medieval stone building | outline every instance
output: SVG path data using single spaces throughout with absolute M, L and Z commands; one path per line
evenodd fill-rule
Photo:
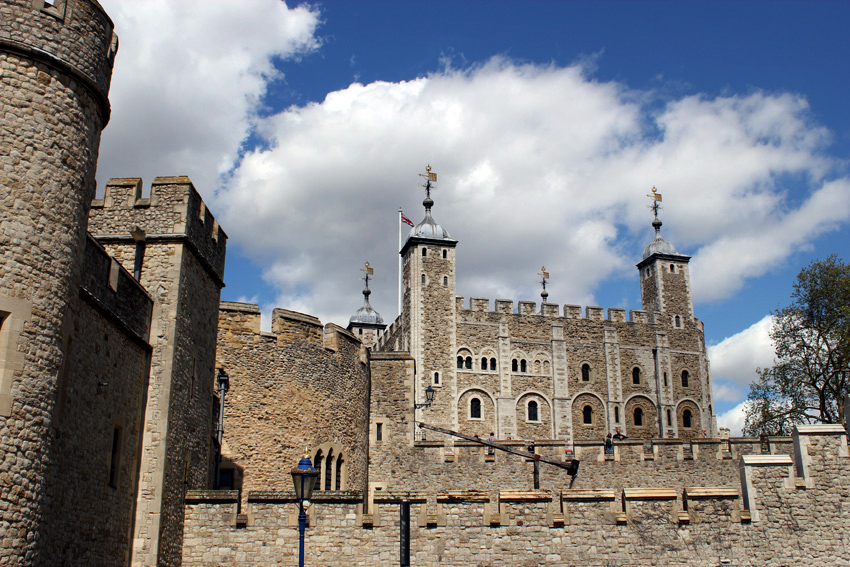
M 845 429 L 835 425 L 798 426 L 791 438 L 731 438 L 716 435 L 702 325 L 693 315 L 687 258 L 660 237 L 661 223 L 638 265 L 644 310 L 625 312 L 556 304 L 472 298 L 468 305 L 455 292 L 457 242 L 433 220 L 430 194 L 425 199 L 425 216 L 403 245 L 403 312 L 388 329 L 369 303 L 368 266 L 364 303 L 345 328 L 285 309 L 274 310 L 270 332 L 262 332 L 258 306 L 221 301 L 227 238 L 187 177 L 156 177 L 147 198 L 139 178 L 112 179 L 96 200 L 94 181 L 100 134 L 109 117 L 108 87 L 118 43 L 109 17 L 95 0 L 0 0 L 0 500 L 0 566 L 294 566 L 298 536 L 290 469 L 306 450 L 320 474 L 309 512 L 308 565 L 400 565 L 401 515 L 410 510 L 410 555 L 415 565 L 845 565 L 850 547 L 850 524 L 846 512 L 850 463 Z M 474 438 L 492 431 L 509 452 L 491 453 Z M 537 465 L 568 458 L 580 461 L 578 477 L 557 468 Z M 617 427 L 629 437 L 605 452 L 601 439 Z M 422 421 L 466 435 L 464 439 L 418 428 Z M 229 374 L 230 390 L 215 387 L 216 372 Z M 223 444 L 213 435 L 222 419 Z

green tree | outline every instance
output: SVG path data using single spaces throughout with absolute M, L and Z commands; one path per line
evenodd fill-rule
M 794 285 L 791 304 L 774 312 L 774 322 L 770 334 L 775 346 L 775 364 L 772 368 L 757 369 L 758 379 L 751 386 L 743 431 L 745 435 L 788 435 L 795 424 L 808 423 L 845 423 L 843 398 L 850 393 L 850 278 L 850 267 L 834 254 L 822 261 L 814 261 L 800 272 Z

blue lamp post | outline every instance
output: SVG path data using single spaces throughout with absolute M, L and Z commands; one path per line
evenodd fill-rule
M 305 453 L 297 466 L 291 470 L 295 493 L 299 508 L 299 567 L 304 567 L 304 555 L 306 522 L 307 518 L 306 511 L 317 479 L 319 475 L 319 471 L 313 468 L 311 461 L 308 454 L 305 449 Z

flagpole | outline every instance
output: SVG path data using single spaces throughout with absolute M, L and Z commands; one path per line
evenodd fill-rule
M 401 226 L 402 208 L 399 206 L 398 213 L 398 287 L 398 315 L 401 316 L 402 302 L 402 261 L 400 252 L 401 250 Z

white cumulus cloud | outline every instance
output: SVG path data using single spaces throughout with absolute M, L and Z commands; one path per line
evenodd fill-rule
M 711 371 L 713 382 L 729 381 L 740 387 L 746 387 L 757 378 L 756 369 L 769 367 L 773 365 L 774 357 L 774 346 L 769 334 L 773 321 L 772 316 L 768 315 L 740 332 L 724 339 L 717 344 L 708 347 L 708 357 L 711 362 Z M 715 396 L 718 396 L 717 386 L 715 386 Z
M 719 428 L 722 427 L 729 428 L 731 436 L 738 436 L 742 435 L 742 431 L 745 421 L 746 400 L 727 411 L 717 416 L 717 424 Z
M 209 196 L 219 186 L 219 176 L 234 166 L 241 146 L 255 123 L 261 100 L 271 82 L 281 78 L 273 64 L 274 58 L 290 58 L 317 48 L 318 42 L 314 34 L 319 18 L 316 12 L 304 6 L 290 8 L 281 0 L 242 0 L 238 2 L 212 2 L 201 0 L 155 0 L 135 1 L 103 0 L 102 4 L 114 22 L 119 42 L 110 94 L 112 117 L 102 137 L 98 175 L 100 188 L 109 177 L 142 176 L 148 186 L 155 176 L 189 175 L 199 190 Z

